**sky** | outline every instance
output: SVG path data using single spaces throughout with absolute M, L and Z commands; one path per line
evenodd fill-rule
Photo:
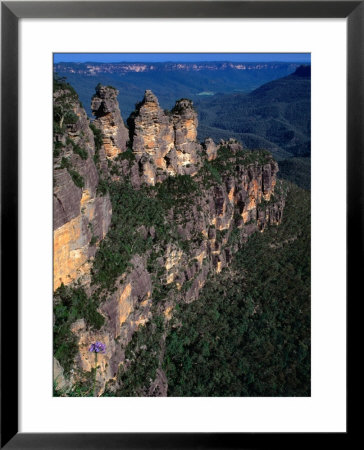
M 247 62 L 289 62 L 310 63 L 310 53 L 54 53 L 54 63 L 63 62 L 191 62 L 214 61 Z

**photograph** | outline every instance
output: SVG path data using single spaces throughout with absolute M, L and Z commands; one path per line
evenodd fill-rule
M 53 53 L 53 109 L 53 397 L 311 397 L 311 53 Z

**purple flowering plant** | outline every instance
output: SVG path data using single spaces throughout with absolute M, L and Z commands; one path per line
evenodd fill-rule
M 92 343 L 89 349 L 89 352 L 101 353 L 105 353 L 106 351 L 106 345 L 101 342 L 97 341 L 94 343 Z
M 95 341 L 97 342 L 92 343 L 89 348 L 89 352 L 94 352 L 95 354 L 95 365 L 93 391 L 93 396 L 95 396 L 96 381 L 97 367 L 97 357 L 98 353 L 103 353 L 103 355 L 106 351 L 106 345 L 103 343 L 99 341 Z

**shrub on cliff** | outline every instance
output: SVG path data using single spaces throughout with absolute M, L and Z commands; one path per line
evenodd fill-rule
M 73 169 L 69 168 L 68 171 L 74 183 L 77 187 L 82 188 L 84 187 L 84 180 L 82 176 L 76 171 Z

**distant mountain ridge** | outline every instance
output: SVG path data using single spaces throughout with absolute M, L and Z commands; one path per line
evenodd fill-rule
M 88 99 L 94 94 L 95 85 L 99 82 L 103 85 L 111 85 L 118 89 L 120 93 L 118 99 L 123 116 L 128 117 L 135 107 L 135 99 L 143 97 L 145 90 L 151 89 L 157 96 L 163 109 L 169 109 L 173 107 L 176 98 L 189 98 L 193 101 L 197 100 L 207 92 L 212 96 L 218 93 L 249 92 L 268 82 L 291 74 L 299 67 L 300 63 L 278 63 L 211 62 L 189 63 L 95 63 L 91 62 L 87 63 L 54 63 L 54 71 L 61 76 L 65 76 L 78 93 L 81 101 L 85 106 L 87 114 L 92 117 Z
M 102 63 L 89 61 L 84 63 L 69 62 L 69 63 L 64 62 L 54 64 L 54 68 L 56 72 L 87 74 L 92 75 L 103 73 L 118 73 L 160 71 L 190 71 L 213 70 L 274 70 L 288 67 L 292 72 L 299 65 L 298 63 L 266 62 L 231 62 L 227 61 L 219 62 L 158 62 L 154 63 L 146 62 Z
M 259 87 L 249 94 L 239 93 L 219 94 L 212 97 L 199 98 L 195 103 L 196 108 L 199 113 L 199 139 L 210 137 L 215 140 L 226 139 L 226 136 L 232 137 L 242 142 L 245 147 L 253 149 L 259 149 L 264 148 L 270 150 L 278 161 L 283 162 L 280 166 L 285 177 L 307 189 L 310 183 L 311 123 L 311 66 L 299 66 L 293 74 L 269 82 Z M 299 171 L 299 180 L 294 173 Z M 284 172 L 285 168 L 288 172 Z
M 240 93 L 224 94 L 219 94 L 213 97 L 201 98 L 195 101 L 196 109 L 201 112 L 200 118 L 201 126 L 205 129 L 198 134 L 202 138 L 208 137 L 219 138 L 211 128 L 225 130 L 231 137 L 231 132 L 250 148 L 259 147 L 262 140 L 264 147 L 268 146 L 277 153 L 281 150 L 284 157 L 287 152 L 295 156 L 307 156 L 311 153 L 309 148 L 310 138 L 310 68 L 304 66 L 299 68 L 292 74 L 264 84 L 249 94 Z M 251 142 L 256 134 L 256 144 Z

